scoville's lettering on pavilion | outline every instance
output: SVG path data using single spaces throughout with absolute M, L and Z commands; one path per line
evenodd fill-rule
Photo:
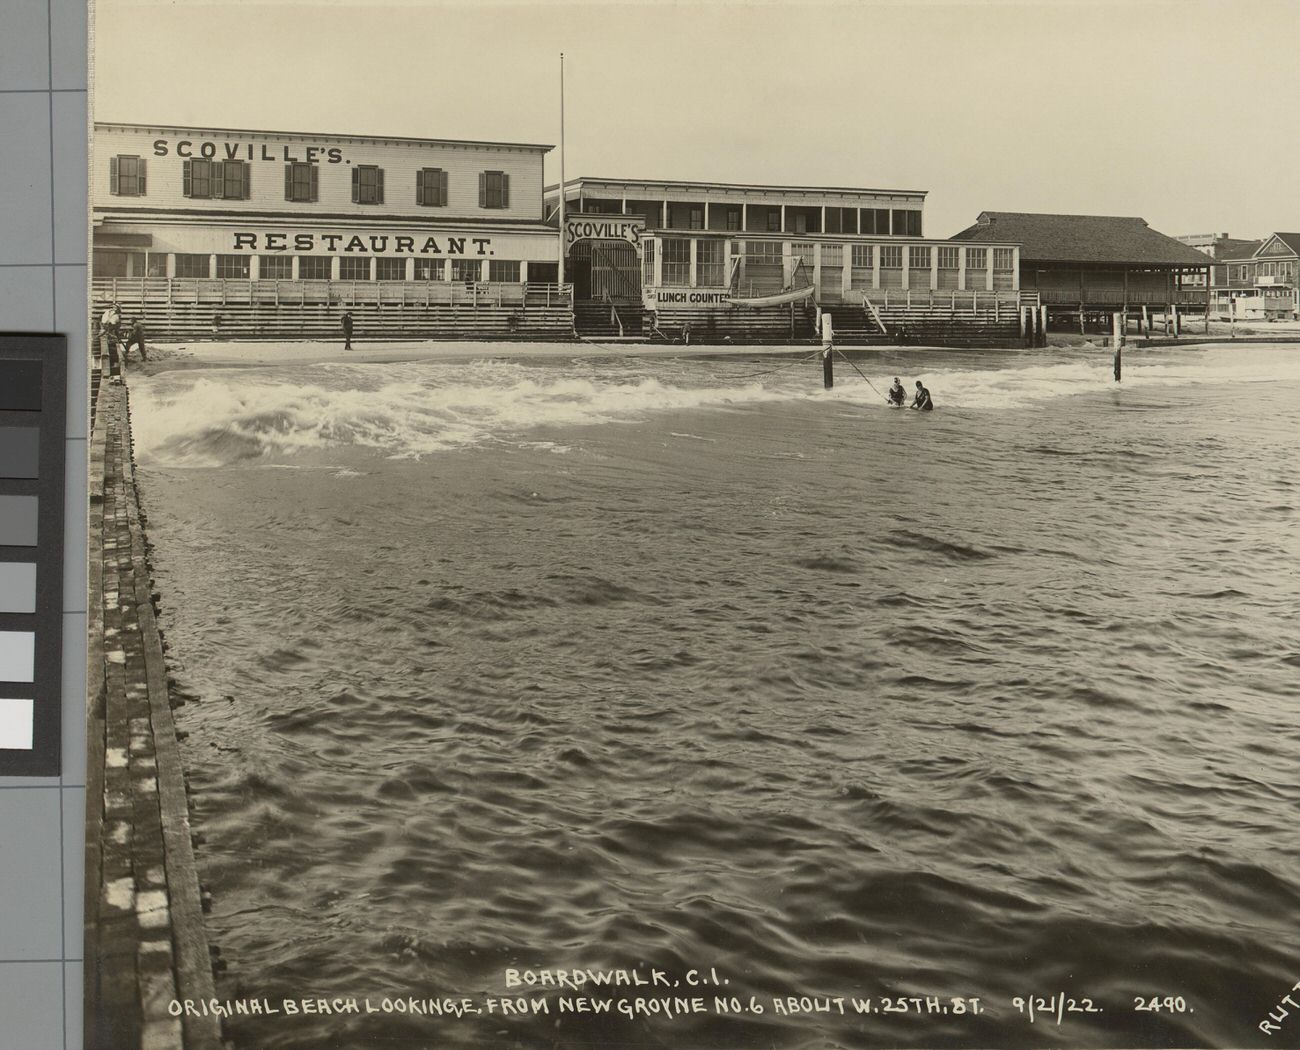
M 232 251 L 265 252 L 272 253 L 289 251 L 299 253 L 322 251 L 329 253 L 356 253 L 382 255 L 492 256 L 492 237 L 445 236 L 441 237 L 380 234 L 363 235 L 304 232 L 244 232 L 233 233 Z
M 293 163 L 302 162 L 313 163 L 321 161 L 331 164 L 338 164 L 344 161 L 343 151 L 338 147 L 308 146 L 304 147 L 284 145 L 278 149 L 266 143 L 249 143 L 226 141 L 180 139 L 173 144 L 164 138 L 158 138 L 152 144 L 154 156 L 165 157 L 174 152 L 176 156 L 183 158 L 285 162 Z

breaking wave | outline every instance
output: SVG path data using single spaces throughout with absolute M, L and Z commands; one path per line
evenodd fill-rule
M 197 467 L 297 457 L 313 451 L 357 447 L 391 458 L 411 458 L 495 441 L 548 447 L 524 435 L 538 428 L 640 422 L 658 414 L 702 409 L 743 408 L 765 402 L 827 399 L 877 407 L 895 371 L 909 387 L 920 374 L 941 409 L 994 410 L 1024 407 L 1053 399 L 1113 389 L 1110 352 L 1085 349 L 1006 355 L 1003 368 L 969 368 L 960 354 L 925 352 L 902 356 L 856 355 L 852 363 L 840 360 L 835 390 L 822 391 L 819 362 L 780 356 L 686 360 L 643 359 L 473 363 L 323 364 L 311 369 L 263 368 L 174 371 L 132 380 L 133 429 L 137 455 L 146 463 Z M 1186 384 L 1267 381 L 1279 367 L 1296 368 L 1266 347 L 1156 354 L 1131 351 L 1125 362 L 1125 392 Z

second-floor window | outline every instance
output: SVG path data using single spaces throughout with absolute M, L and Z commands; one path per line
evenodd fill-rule
M 892 235 L 921 236 L 921 211 L 913 209 L 895 209 L 893 212 Z
M 286 201 L 305 202 L 314 202 L 318 200 L 318 170 L 315 164 L 304 162 L 292 162 L 285 165 L 285 197 Z
M 384 200 L 384 170 L 374 165 L 359 165 L 352 168 L 352 202 L 364 204 L 382 204 Z
M 438 207 L 447 205 L 448 191 L 448 176 L 446 170 L 435 168 L 424 168 L 417 171 L 416 184 L 416 205 Z
M 186 197 L 203 199 L 218 198 L 243 200 L 250 198 L 249 165 L 243 161 L 215 161 L 194 159 L 184 161 L 183 176 L 183 193 Z
M 144 196 L 146 192 L 146 161 L 139 156 L 125 155 L 110 157 L 110 193 L 114 195 L 131 196 Z
M 501 171 L 486 171 L 479 174 L 479 207 L 484 208 L 504 209 L 509 207 L 509 175 Z

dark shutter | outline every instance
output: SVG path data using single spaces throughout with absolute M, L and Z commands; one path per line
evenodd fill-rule
M 481 172 L 479 176 L 479 207 L 483 208 L 487 207 L 487 172 Z
M 509 177 L 508 173 L 501 172 L 500 175 L 500 206 L 503 208 L 509 208 Z
M 314 165 L 309 165 L 310 179 L 310 200 L 314 202 L 318 201 L 318 194 L 319 190 L 318 181 L 318 168 Z
M 425 198 L 425 179 L 428 169 L 421 169 L 417 171 L 416 190 L 416 201 L 417 205 L 423 205 L 426 203 Z
M 293 201 L 293 164 L 289 163 L 285 165 L 285 197 L 286 201 Z
M 146 193 L 146 162 L 144 158 L 139 158 L 137 161 L 138 178 L 137 183 L 137 194 L 143 197 Z
M 116 195 L 120 194 L 119 158 L 115 156 L 110 158 L 110 193 Z
M 384 170 L 380 168 L 376 170 L 376 203 L 381 204 L 384 202 Z
M 439 169 L 437 173 L 439 182 L 438 191 L 436 202 L 439 206 L 446 206 L 448 202 L 448 174 L 446 170 Z
M 225 166 L 224 162 L 212 162 L 210 165 L 210 177 L 211 197 L 219 199 L 224 198 L 225 192 L 224 180 L 225 178 Z
M 184 160 L 183 165 L 183 195 L 189 198 L 192 194 L 192 162 L 189 160 Z
M 351 175 L 352 194 L 351 198 L 353 203 L 359 203 L 360 199 L 360 167 L 353 167 Z

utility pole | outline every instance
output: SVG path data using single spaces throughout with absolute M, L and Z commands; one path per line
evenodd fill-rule
M 559 160 L 559 202 L 558 209 L 559 243 L 558 282 L 562 289 L 565 279 L 566 248 L 565 243 L 565 208 L 566 204 L 565 169 L 564 163 L 565 155 L 564 83 L 564 53 L 560 52 L 560 137 Z

